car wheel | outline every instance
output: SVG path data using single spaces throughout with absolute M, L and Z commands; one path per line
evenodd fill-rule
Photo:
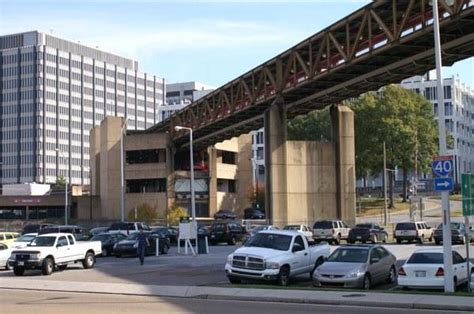
M 93 253 L 91 252 L 87 252 L 85 257 L 83 261 L 82 260 L 83 268 L 88 269 L 93 267 L 95 263 L 95 257 Z
M 388 239 L 388 236 L 386 235 L 384 235 L 382 242 L 385 243 L 387 243 Z
M 394 265 L 392 265 L 390 269 L 389 274 L 386 280 L 386 281 L 388 284 L 393 283 L 396 279 L 396 270 Z
M 15 275 L 18 276 L 23 276 L 25 269 L 24 267 L 14 267 L 13 270 Z
M 54 268 L 54 263 L 53 259 L 48 257 L 43 261 L 42 270 L 42 274 L 45 275 L 49 275 L 53 272 Z
M 105 248 L 103 248 L 102 251 L 102 255 L 103 257 L 107 257 L 109 254 L 108 250 Z
M 236 244 L 236 240 L 235 236 L 231 236 L 233 237 L 228 241 L 228 245 L 235 245 Z
M 228 276 L 229 282 L 232 284 L 240 284 L 241 282 L 241 280 L 234 277 Z
M 369 274 L 366 274 L 364 277 L 362 285 L 362 289 L 366 290 L 370 290 L 371 286 L 371 279 Z
M 289 284 L 289 269 L 287 266 L 283 266 L 280 270 L 277 280 L 278 285 L 283 286 L 288 286 Z
M 423 244 L 424 242 L 424 235 L 421 235 L 421 238 L 420 236 L 418 240 L 419 244 Z
M 318 258 L 312 270 L 311 272 L 310 270 L 310 279 L 312 280 L 313 275 L 315 270 L 321 265 L 324 263 L 324 259 L 321 257 L 319 258 Z
M 13 268 L 9 265 L 8 260 L 5 266 L 5 270 L 7 270 L 7 271 L 12 269 Z
M 457 279 L 455 276 L 453 279 L 453 291 L 456 292 L 457 290 Z
M 377 243 L 377 236 L 374 234 L 372 238 L 372 242 L 373 244 Z
M 62 271 L 66 270 L 68 265 L 66 264 L 64 265 L 58 265 L 57 268 L 61 271 Z
M 161 250 L 161 252 L 159 253 L 163 254 L 167 254 L 169 249 L 169 247 L 166 243 Z

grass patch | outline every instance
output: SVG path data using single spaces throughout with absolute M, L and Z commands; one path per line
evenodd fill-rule
M 383 213 L 384 207 L 384 198 L 358 198 L 357 201 L 358 216 L 360 217 L 380 215 Z M 395 208 L 389 209 L 390 214 L 408 211 L 410 207 L 410 202 L 404 202 L 400 199 L 394 199 L 394 204 Z
M 449 199 L 452 201 L 462 201 L 462 195 L 460 194 L 455 194 L 453 195 L 449 195 Z M 441 196 L 437 195 L 435 196 L 431 196 L 430 199 L 432 199 L 441 200 Z

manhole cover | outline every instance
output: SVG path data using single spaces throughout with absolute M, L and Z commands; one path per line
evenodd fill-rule
M 342 297 L 363 297 L 367 295 L 364 294 L 350 294 L 346 295 L 342 295 Z

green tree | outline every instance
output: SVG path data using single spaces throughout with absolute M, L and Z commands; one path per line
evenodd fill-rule
M 325 108 L 320 110 L 315 110 L 310 112 L 306 115 L 297 117 L 293 119 L 288 122 L 288 139 L 298 141 L 332 141 L 332 127 L 330 114 L 329 107 Z
M 430 163 L 437 150 L 437 127 L 433 115 L 431 103 L 420 95 L 396 85 L 389 85 L 383 89 L 382 95 L 367 94 L 352 102 L 351 106 L 355 113 L 356 155 L 356 166 L 359 177 L 372 173 L 380 173 L 383 168 L 383 142 L 386 142 L 387 156 L 387 167 L 392 169 L 398 166 L 403 172 L 403 198 L 406 202 L 406 196 L 408 177 L 408 172 L 416 167 L 422 171 L 427 171 Z M 389 172 L 389 182 L 391 182 L 392 172 Z
M 57 177 L 55 185 L 59 187 L 65 187 L 67 183 L 67 182 L 66 178 L 62 175 L 61 175 Z
M 156 209 L 151 206 L 147 203 L 143 203 L 137 207 L 132 209 L 128 212 L 128 220 L 133 221 L 142 221 L 148 223 L 146 224 L 151 224 L 153 221 L 157 219 L 157 214 Z
M 178 225 L 181 217 L 185 217 L 189 216 L 189 215 L 188 211 L 184 208 L 180 206 L 175 203 L 173 203 L 166 211 L 166 218 L 167 224 L 172 226 L 177 225 Z

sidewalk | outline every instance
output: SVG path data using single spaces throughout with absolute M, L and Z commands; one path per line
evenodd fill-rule
M 166 297 L 197 298 L 227 300 L 255 301 L 272 302 L 343 305 L 370 307 L 405 308 L 415 309 L 457 311 L 465 311 L 474 312 L 474 297 L 432 295 L 381 293 L 353 291 L 326 291 L 316 290 L 312 291 L 273 289 L 257 289 L 185 286 L 167 286 L 151 285 L 104 283 L 92 283 L 68 281 L 44 281 L 30 280 L 23 278 L 3 278 L 0 282 L 0 288 L 11 289 L 90 293 L 155 296 Z

